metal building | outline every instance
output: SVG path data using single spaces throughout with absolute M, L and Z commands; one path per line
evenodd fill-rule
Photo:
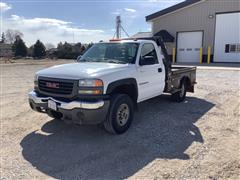
M 176 53 L 176 62 L 200 62 L 200 51 L 203 50 L 203 61 L 206 61 L 208 52 L 212 55 L 210 57 L 212 62 L 240 62 L 240 0 L 187 0 L 180 3 L 147 16 L 146 17 L 146 21 L 152 23 L 152 34 L 155 34 L 162 30 L 165 30 L 174 37 L 175 41 L 171 43 L 167 43 L 168 50 L 171 55 Z M 176 51 L 171 49 L 176 48 Z

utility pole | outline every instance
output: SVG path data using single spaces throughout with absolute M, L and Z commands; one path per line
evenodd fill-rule
M 121 38 L 121 20 L 120 16 L 117 16 L 116 19 L 116 38 L 119 39 Z
M 121 37 L 121 31 L 123 31 L 126 35 L 126 36 L 130 37 L 129 36 L 128 34 L 122 26 L 121 23 L 122 23 L 121 18 L 122 17 L 118 16 L 116 18 L 116 30 L 114 36 L 113 37 L 114 39 L 116 35 L 116 39 L 120 39 Z

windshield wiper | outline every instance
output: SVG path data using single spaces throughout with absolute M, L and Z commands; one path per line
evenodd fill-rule
M 79 63 L 80 62 L 102 62 L 100 60 L 96 59 L 92 59 L 87 57 L 86 59 L 80 59 Z
M 90 60 L 85 59 L 81 59 L 77 62 L 90 62 Z
M 92 60 L 92 59 L 88 57 L 86 57 L 82 58 L 84 57 L 80 58 L 79 62 L 91 62 Z
M 109 59 L 105 58 L 104 60 L 105 60 L 110 63 L 123 64 L 128 64 L 126 62 L 115 59 Z
M 110 59 L 106 58 L 102 59 L 92 59 L 88 58 L 90 59 L 79 59 L 81 60 L 77 62 L 100 62 L 105 63 L 103 62 L 107 63 L 105 62 L 109 63 L 124 64 L 128 64 L 126 62 L 115 59 Z

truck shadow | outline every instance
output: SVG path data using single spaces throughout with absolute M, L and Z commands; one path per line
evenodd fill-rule
M 84 126 L 66 125 L 65 123 L 54 120 L 50 121 L 43 125 L 40 132 L 35 131 L 25 136 L 21 142 L 23 157 L 40 171 L 52 177 L 59 179 L 123 179 L 132 175 L 144 167 L 155 159 L 180 159 L 187 160 L 190 158 L 184 151 L 194 142 L 204 143 L 203 138 L 199 129 L 194 123 L 198 120 L 215 105 L 205 100 L 193 97 L 188 97 L 185 103 L 173 103 L 169 102 L 169 96 L 164 95 L 147 101 L 141 104 L 135 118 L 131 128 L 125 134 L 117 136 L 107 134 L 105 131 L 94 126 Z

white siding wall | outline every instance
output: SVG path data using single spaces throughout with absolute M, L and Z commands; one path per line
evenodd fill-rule
M 218 14 L 216 18 L 216 24 L 215 43 L 214 62 L 240 62 L 240 52 L 225 52 L 226 43 L 227 44 L 240 44 L 240 13 L 230 13 L 228 14 Z

